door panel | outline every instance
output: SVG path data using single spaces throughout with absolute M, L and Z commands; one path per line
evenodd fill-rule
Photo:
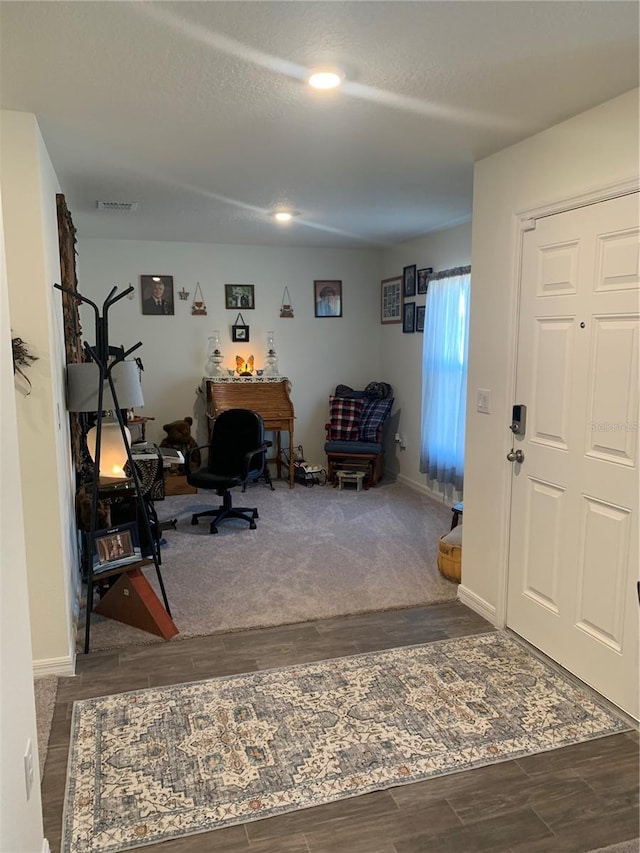
M 514 448 L 524 451 L 524 463 L 505 463 L 513 465 L 507 623 L 516 632 L 637 718 L 638 714 L 638 464 L 639 234 L 638 195 L 631 195 L 540 219 L 523 239 L 516 401 L 528 405 L 528 434 L 514 437 Z

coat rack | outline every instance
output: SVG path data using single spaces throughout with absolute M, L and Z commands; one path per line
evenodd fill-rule
M 125 424 L 119 402 L 112 371 L 143 344 L 139 342 L 127 350 L 108 347 L 108 311 L 117 302 L 134 290 L 132 286 L 116 297 L 116 286 L 111 291 L 104 302 L 102 317 L 96 303 L 76 292 L 55 283 L 55 288 L 92 307 L 95 315 L 95 344 L 92 348 L 86 341 L 84 347 L 88 360 L 97 364 L 98 374 L 97 403 L 90 405 L 96 405 L 96 432 L 92 486 L 92 496 L 86 565 L 87 569 L 87 596 L 84 653 L 89 651 L 90 623 L 94 590 L 93 552 L 95 545 L 95 535 L 98 528 L 98 503 L 100 488 L 100 460 L 103 432 L 105 381 L 108 386 L 116 417 L 134 485 L 139 518 L 143 525 L 164 603 L 166 613 L 173 628 L 159 633 L 166 638 L 178 632 L 170 619 L 171 613 L 160 569 L 159 546 L 152 534 L 147 507 L 143 496 L 141 482 L 132 457 Z M 149 606 L 149 618 L 160 626 L 157 613 L 153 616 Z M 120 574 L 124 574 L 130 566 L 122 566 Z M 140 574 L 140 578 L 146 582 L 146 578 Z M 151 629 L 154 634 L 158 631 Z

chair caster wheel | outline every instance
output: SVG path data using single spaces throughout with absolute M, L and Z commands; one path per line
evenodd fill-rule
M 195 516 L 193 516 L 191 520 L 191 525 L 198 525 L 198 518 Z
M 257 525 L 253 522 L 251 522 L 250 525 L 250 529 L 256 529 L 257 527 Z
M 253 518 L 255 519 L 259 518 L 259 515 L 257 510 L 255 510 L 253 514 Z
M 218 534 L 218 530 L 217 527 L 213 526 L 211 526 L 210 531 L 211 534 Z

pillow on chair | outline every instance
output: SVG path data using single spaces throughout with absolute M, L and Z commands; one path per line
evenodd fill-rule
M 358 440 L 359 426 L 366 400 L 343 397 L 330 396 L 330 440 Z
M 388 416 L 391 410 L 394 400 L 392 396 L 385 399 L 375 399 L 371 398 L 367 400 L 364 409 L 360 422 L 358 433 L 358 440 L 366 442 L 378 442 L 378 431 Z

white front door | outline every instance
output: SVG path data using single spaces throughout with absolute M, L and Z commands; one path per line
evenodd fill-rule
M 638 193 L 538 219 L 534 229 L 523 234 L 520 313 L 515 403 L 527 405 L 526 435 L 514 438 L 514 449 L 524 452 L 524 462 L 513 462 L 507 621 L 510 628 L 638 719 L 638 526 L 639 480 L 638 475 L 639 229 Z

